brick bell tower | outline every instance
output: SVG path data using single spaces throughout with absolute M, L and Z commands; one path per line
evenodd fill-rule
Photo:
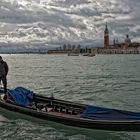
M 108 27 L 106 22 L 106 25 L 104 33 L 104 48 L 108 48 L 109 46 L 109 32 Z

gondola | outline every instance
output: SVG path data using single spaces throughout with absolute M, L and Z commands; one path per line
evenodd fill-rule
M 140 131 L 140 113 L 138 112 L 134 112 L 121 110 L 106 108 L 94 106 L 83 104 L 76 103 L 68 101 L 57 99 L 53 97 L 47 97 L 39 95 L 34 93 L 33 96 L 32 102 L 29 106 L 20 105 L 12 101 L 12 102 L 8 100 L 4 99 L 4 94 L 0 94 L 0 107 L 12 111 L 21 113 L 35 117 L 46 120 L 51 121 L 62 124 L 77 127 L 79 127 L 91 129 L 105 130 L 118 131 Z

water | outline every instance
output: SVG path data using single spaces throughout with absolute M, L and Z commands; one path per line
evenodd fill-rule
M 21 86 L 28 88 L 39 94 L 49 96 L 53 94 L 56 98 L 88 104 L 127 110 L 134 111 L 140 111 L 140 102 L 139 104 L 140 96 L 140 76 L 139 72 L 140 68 L 140 55 L 96 55 L 95 57 L 75 56 L 60 55 L 24 54 L 13 54 L 11 55 L 3 55 L 4 60 L 6 60 L 9 65 L 8 86 L 10 88 Z M 1 140 L 21 140 L 23 139 L 32 140 L 89 140 L 140 140 L 140 133 L 136 132 L 115 132 L 109 131 L 91 130 L 85 129 L 66 126 L 42 120 L 12 112 L 7 112 L 4 110 L 0 109 L 0 128 Z

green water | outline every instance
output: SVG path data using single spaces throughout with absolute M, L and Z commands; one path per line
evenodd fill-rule
M 88 104 L 127 110 L 134 111 L 140 111 L 140 102 L 139 104 L 140 96 L 140 55 L 96 55 L 95 57 L 77 56 L 58 55 L 24 54 L 20 55 L 16 54 L 10 55 L 3 55 L 4 60 L 6 60 L 9 65 L 8 86 L 10 88 L 21 86 L 28 88 L 39 94 L 49 96 L 53 94 L 56 98 L 78 102 Z M 0 109 L 0 140 L 21 140 L 25 139 L 30 140 L 94 140 L 140 140 L 140 133 L 136 132 L 119 132 L 92 130 L 85 129 L 66 126 L 34 118 L 20 114 L 11 112 L 7 112 L 4 110 Z

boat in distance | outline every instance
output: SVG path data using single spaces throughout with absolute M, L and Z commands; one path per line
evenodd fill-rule
M 46 120 L 51 121 L 62 124 L 76 127 L 80 127 L 85 128 L 102 130 L 121 131 L 140 131 L 140 113 L 138 112 L 134 112 L 121 110 L 105 108 L 83 104 L 76 103 L 68 101 L 57 99 L 53 97 L 47 97 L 36 94 L 33 95 L 33 100 L 31 104 L 27 106 L 17 104 L 12 101 L 5 99 L 4 94 L 1 94 L 0 105 L 1 108 L 4 108 L 8 110 L 21 113 L 35 117 Z

